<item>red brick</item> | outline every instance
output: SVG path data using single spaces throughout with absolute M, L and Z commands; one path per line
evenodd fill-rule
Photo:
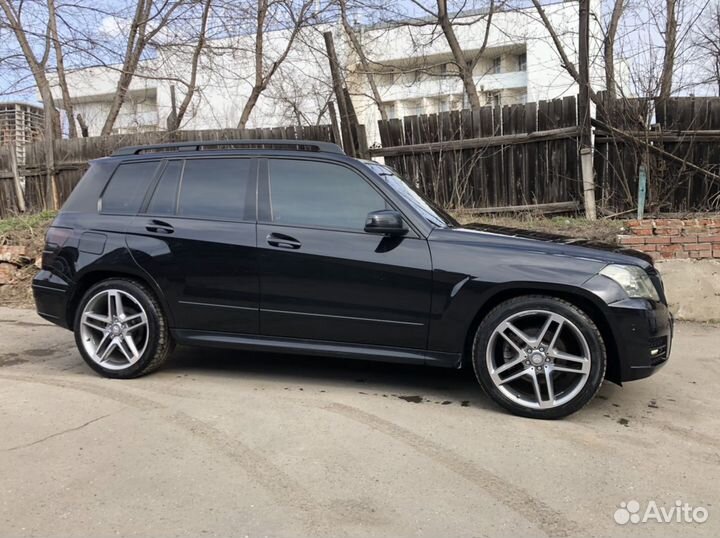
M 659 235 L 676 236 L 681 234 L 681 228 L 662 227 L 662 228 L 659 227 L 655 229 L 655 235 Z
M 636 245 L 645 243 L 646 238 L 642 236 L 624 235 L 619 235 L 618 240 L 620 244 L 627 245 Z
M 655 245 L 653 244 L 649 245 L 645 244 L 646 245 L 636 245 L 632 246 L 633 249 L 638 250 L 644 252 L 652 252 L 657 251 L 657 249 L 659 245 Z
M 684 244 L 684 250 L 689 251 L 712 251 L 712 243 L 698 243 L 696 244 Z
M 657 219 L 652 221 L 654 227 L 680 227 L 680 221 L 673 219 Z
M 699 259 L 710 258 L 713 254 L 709 251 L 694 251 L 688 253 L 691 259 Z
M 697 234 L 690 234 L 692 235 L 675 236 L 671 238 L 671 243 L 698 243 L 698 238 Z
M 668 244 L 668 246 L 671 242 L 671 238 L 670 237 L 662 236 L 652 236 L 644 239 L 646 244 Z
M 673 244 L 669 245 L 658 245 L 658 251 L 664 254 L 674 254 L 672 253 L 683 251 L 683 245 L 679 244 Z
M 713 243 L 720 243 L 720 234 L 716 235 L 698 235 L 698 241 L 708 242 Z
M 673 254 L 672 258 L 677 259 L 686 259 L 690 257 L 689 254 L 691 253 L 683 251 L 678 251 Z
M 682 229 L 683 233 L 689 234 L 694 233 L 706 233 L 706 228 L 702 226 L 694 225 L 690 225 L 692 226 L 684 226 Z
M 718 249 L 714 249 L 712 253 L 714 258 L 720 258 L 720 250 Z
M 653 232 L 652 228 L 637 228 L 633 230 L 633 234 L 635 235 L 642 236 L 652 236 Z

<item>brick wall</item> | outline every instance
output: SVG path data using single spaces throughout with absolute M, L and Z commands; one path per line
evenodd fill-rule
M 720 216 L 713 218 L 675 219 L 660 219 L 630 220 L 625 223 L 625 234 L 617 236 L 619 243 L 630 248 L 646 252 L 656 259 L 704 259 L 711 258 L 720 259 Z

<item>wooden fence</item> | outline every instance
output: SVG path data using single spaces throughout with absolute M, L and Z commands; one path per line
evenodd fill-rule
M 378 123 L 382 147 L 369 149 L 371 156 L 380 157 L 437 202 L 451 208 L 506 208 L 543 204 L 558 207 L 576 207 L 582 200 L 582 184 L 578 155 L 577 106 L 575 96 L 549 101 L 406 117 Z M 598 108 L 595 124 L 595 158 L 596 196 L 601 214 L 629 212 L 638 206 L 638 181 L 641 163 L 647 173 L 647 213 L 705 211 L 720 208 L 720 98 L 673 98 L 661 105 L 640 100 L 619 100 Z M 330 125 L 265 129 L 160 132 L 54 141 L 57 197 L 62 204 L 86 169 L 89 160 L 111 154 L 118 147 L 174 141 L 240 139 L 302 139 L 338 142 Z M 27 162 L 20 172 L 25 178 L 25 198 L 28 211 L 36 211 L 49 206 L 44 146 L 41 141 L 27 148 Z M 7 148 L 0 148 L 0 217 L 17 213 L 16 195 Z M 650 108 L 656 109 L 655 122 L 649 126 Z
M 582 201 L 582 183 L 579 166 L 576 98 L 567 97 L 563 99 L 515 105 L 407 117 L 379 123 L 382 147 L 369 150 L 373 156 L 383 156 L 388 163 L 442 206 L 457 208 L 485 208 Z M 657 109 L 657 124 L 648 125 L 648 104 L 638 100 L 619 100 L 598 111 L 598 123 L 604 126 L 595 130 L 596 151 L 595 155 L 596 195 L 602 213 L 611 214 L 637 208 L 639 165 L 645 164 L 648 180 L 647 208 L 654 212 L 684 212 L 717 209 L 720 203 L 720 98 L 673 98 Z
M 53 142 L 58 203 L 64 202 L 87 168 L 90 160 L 109 155 L 117 149 L 126 146 L 197 140 L 262 139 L 291 139 L 336 142 L 331 125 L 295 126 L 266 129 L 235 129 L 159 132 L 57 140 Z M 48 187 L 45 148 L 43 142 L 37 142 L 27 147 L 26 165 L 19 171 L 25 180 L 25 199 L 28 213 L 48 208 L 51 195 Z M 0 218 L 18 213 L 17 200 L 10 165 L 9 149 L 3 146 L 0 150 Z
M 446 207 L 488 207 L 522 205 L 573 200 L 582 193 L 578 162 L 576 104 L 574 96 L 562 99 L 501 107 L 486 107 L 473 111 L 467 110 L 393 119 L 379 124 L 382 149 L 370 149 L 371 155 L 384 157 L 386 162 L 437 202 Z
M 596 196 L 601 206 L 614 211 L 626 211 L 637 207 L 639 168 L 644 165 L 647 178 L 647 191 L 646 206 L 650 212 L 697 212 L 720 209 L 720 98 L 674 97 L 663 104 L 640 100 L 618 100 L 598 110 L 595 144 L 595 171 L 598 190 Z M 655 109 L 655 123 L 648 125 L 649 107 Z

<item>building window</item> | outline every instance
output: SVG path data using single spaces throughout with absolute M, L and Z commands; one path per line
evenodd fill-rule
M 497 57 L 492 60 L 491 74 L 497 74 L 501 73 L 501 57 Z
M 394 84 L 395 80 L 395 73 L 391 72 L 379 72 L 374 75 L 377 84 L 381 86 L 390 86 Z
M 527 69 L 527 57 L 526 53 L 521 53 L 523 54 L 518 55 L 518 70 L 521 71 L 526 71 Z
M 500 106 L 501 104 L 501 96 L 500 92 L 489 92 L 487 95 L 487 104 L 493 106 Z

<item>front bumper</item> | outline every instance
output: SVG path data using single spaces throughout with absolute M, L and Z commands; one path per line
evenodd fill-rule
M 641 299 L 626 299 L 609 305 L 610 313 L 608 317 L 614 335 L 618 360 L 613 371 L 608 370 L 608 379 L 619 382 L 636 380 L 650 376 L 666 364 L 670 354 L 673 334 L 673 318 L 667 306 L 663 303 Z
M 67 318 L 67 303 L 69 296 L 69 284 L 58 276 L 46 270 L 41 270 L 34 278 L 32 284 L 33 294 L 38 314 L 45 319 L 65 328 L 71 328 Z

